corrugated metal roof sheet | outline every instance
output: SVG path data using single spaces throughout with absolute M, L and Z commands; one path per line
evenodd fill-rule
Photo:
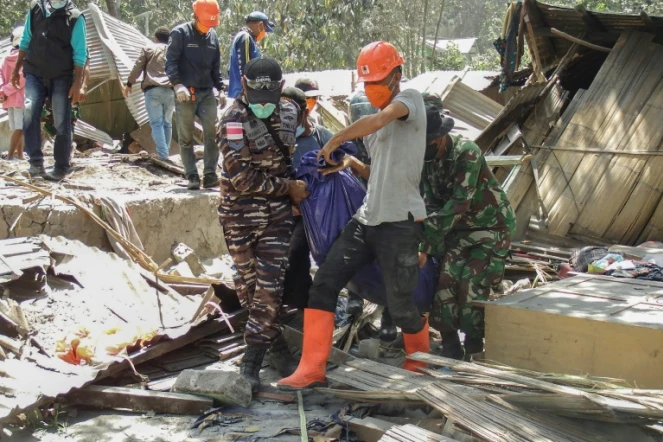
M 499 72 L 491 71 L 433 71 L 424 73 L 405 83 L 404 86 L 411 87 L 421 91 L 425 91 L 441 95 L 450 83 L 457 77 L 461 78 L 462 83 L 477 91 L 481 91 L 490 86 L 494 78 L 499 76 Z
M 94 4 L 90 2 L 89 10 L 94 26 L 93 31 L 102 45 L 107 58 L 111 58 L 109 65 L 114 78 L 118 78 L 124 85 L 135 61 L 138 57 L 142 48 L 150 43 L 149 39 L 131 26 L 104 13 Z M 140 88 L 134 88 L 126 100 L 129 109 L 136 122 L 141 126 L 147 124 L 148 120 L 143 93 Z
M 348 70 L 331 70 L 311 72 L 300 72 L 284 74 L 285 86 L 294 86 L 296 81 L 301 78 L 307 78 L 316 81 L 321 91 L 324 95 L 337 97 L 342 96 L 350 96 L 353 92 L 354 70 L 346 69 Z
M 438 39 L 436 44 L 434 39 L 426 40 L 427 46 L 431 47 L 435 46 L 436 50 L 441 52 L 445 52 L 448 46 L 452 45 L 456 45 L 461 54 L 469 54 L 474 47 L 477 40 L 477 38 L 463 38 L 461 39 Z

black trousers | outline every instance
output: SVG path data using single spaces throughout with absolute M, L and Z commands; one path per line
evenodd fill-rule
M 419 273 L 418 260 L 418 248 L 422 231 L 422 225 L 413 221 L 385 223 L 375 226 L 364 226 L 353 218 L 332 246 L 325 261 L 316 274 L 310 291 L 309 308 L 335 312 L 338 295 L 358 270 L 377 259 L 383 275 L 387 294 L 387 307 L 393 319 L 394 324 L 402 329 L 404 333 L 413 334 L 422 330 L 423 326 L 421 317 L 413 301 L 412 294 L 418 284 Z
M 285 275 L 283 304 L 302 309 L 307 307 L 309 298 L 309 293 L 312 283 L 312 279 L 310 273 L 311 269 L 310 252 L 303 221 L 301 216 L 295 218 L 295 225 L 291 239 L 288 257 L 289 265 Z

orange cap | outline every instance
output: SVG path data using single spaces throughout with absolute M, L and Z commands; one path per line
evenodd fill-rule
M 193 11 L 199 22 L 204 26 L 210 28 L 218 26 L 220 22 L 220 16 L 219 18 L 220 9 L 217 0 L 195 0 L 193 4 Z
M 378 41 L 369 44 L 362 49 L 357 60 L 358 81 L 363 82 L 371 82 L 380 81 L 387 77 L 393 69 L 405 63 L 404 59 L 395 47 L 389 43 L 382 41 Z

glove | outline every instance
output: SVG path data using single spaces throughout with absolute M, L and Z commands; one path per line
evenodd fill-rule
M 190 101 L 191 97 L 191 95 L 188 89 L 184 85 L 180 84 L 179 84 L 175 86 L 174 90 L 176 94 L 177 101 L 181 103 L 183 102 Z

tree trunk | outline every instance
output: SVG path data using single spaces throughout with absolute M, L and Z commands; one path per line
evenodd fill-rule
M 436 48 L 439 32 L 440 27 L 443 16 L 444 9 L 445 5 L 445 0 L 442 0 L 440 7 L 435 33 L 434 42 L 432 50 L 431 59 L 431 70 L 435 70 L 435 66 Z
M 106 3 L 109 14 L 110 15 L 114 17 L 119 19 L 120 17 L 119 2 L 118 0 L 106 0 Z
M 424 4 L 422 20 L 423 22 L 421 48 L 421 66 L 420 73 L 424 73 L 426 70 L 426 54 L 425 56 L 426 48 L 426 41 L 427 35 L 426 33 L 427 29 L 426 29 L 428 9 L 428 0 L 424 0 Z

